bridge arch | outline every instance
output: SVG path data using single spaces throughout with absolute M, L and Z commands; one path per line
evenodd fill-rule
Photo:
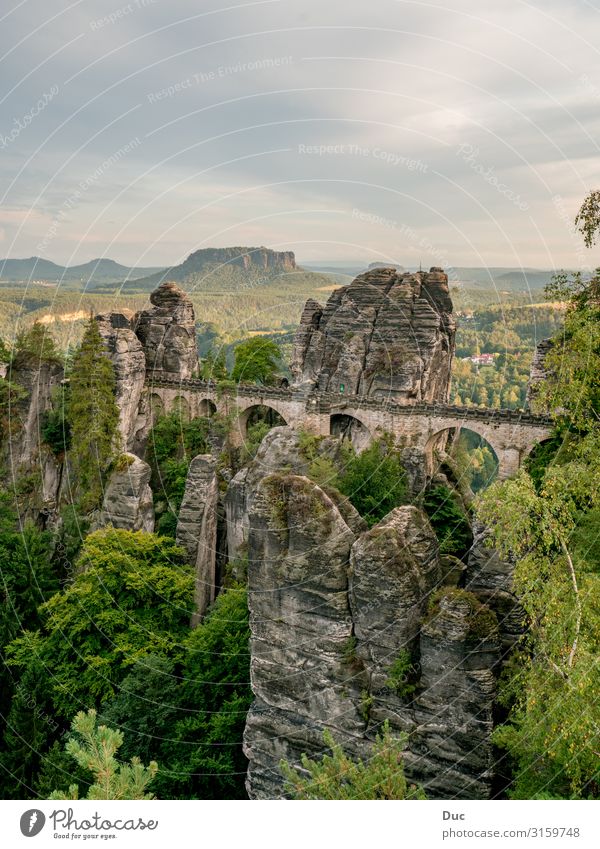
M 217 407 L 215 403 L 212 399 L 208 398 L 203 398 L 198 402 L 197 413 L 198 417 L 212 417 L 217 411 Z
M 247 438 L 249 428 L 262 421 L 266 423 L 270 428 L 274 427 L 287 425 L 288 423 L 282 414 L 276 407 L 266 403 L 254 403 L 249 405 L 239 413 L 238 420 L 238 427 L 240 435 L 243 439 Z
M 450 423 L 440 428 L 428 438 L 425 448 L 428 475 L 433 475 L 439 465 L 437 455 L 443 453 L 458 464 L 464 483 L 471 489 L 476 492 L 489 486 L 498 476 L 504 455 L 502 450 L 494 445 L 484 427 L 478 427 L 478 423 L 469 421 L 468 425 L 457 423 Z
M 528 470 L 532 464 L 536 464 L 536 461 L 541 461 L 545 468 L 552 463 L 558 452 L 562 443 L 562 437 L 551 434 L 544 438 L 530 444 L 524 450 L 521 458 L 525 463 Z
M 152 424 L 154 424 L 158 418 L 164 415 L 165 411 L 165 405 L 163 399 L 159 393 L 151 393 L 149 399 L 149 405 Z
M 368 447 L 372 440 L 372 435 L 370 430 L 358 416 L 348 412 L 338 412 L 330 415 L 329 431 L 331 435 L 348 439 L 352 444 L 355 450 L 359 452 Z
M 179 394 L 174 397 L 171 404 L 171 411 L 179 414 L 184 421 L 189 421 L 191 417 L 190 401 L 183 395 Z

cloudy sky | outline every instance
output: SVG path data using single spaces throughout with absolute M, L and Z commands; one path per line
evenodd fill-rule
M 295 251 L 299 261 L 390 259 L 405 264 L 571 267 L 599 264 L 573 231 L 572 220 L 587 191 L 600 185 L 600 3 L 583 0 L 446 0 L 442 3 L 393 0 L 259 0 L 250 2 L 206 0 L 6 0 L 0 12 L 0 257 L 42 256 L 66 265 L 105 255 L 127 264 L 175 264 L 200 246 L 261 245 Z

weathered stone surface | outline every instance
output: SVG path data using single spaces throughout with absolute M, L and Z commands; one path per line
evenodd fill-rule
M 490 789 L 493 759 L 490 737 L 493 725 L 492 709 L 496 691 L 495 671 L 499 656 L 499 642 L 496 616 L 470 593 L 460 590 L 448 590 L 438 598 L 422 626 L 420 640 L 421 668 L 420 691 L 413 704 L 415 720 L 418 724 L 410 746 L 411 754 L 409 770 L 412 777 L 422 781 L 431 798 L 488 798 Z
M 126 453 L 119 458 L 118 466 L 112 473 L 105 489 L 102 508 L 95 524 L 96 529 L 107 525 L 133 531 L 143 530 L 151 533 L 154 529 L 154 511 L 152 491 L 149 484 L 151 475 L 150 466 L 134 454 Z
M 298 766 L 302 752 L 312 756 L 322 753 L 322 730 L 327 727 L 351 756 L 366 756 L 382 722 L 388 720 L 393 731 L 411 733 L 405 760 L 408 778 L 424 783 L 431 798 L 482 798 L 488 794 L 491 774 L 491 714 L 498 657 L 498 628 L 493 612 L 464 590 L 439 591 L 432 609 L 432 594 L 443 578 L 437 542 L 426 516 L 414 506 L 398 507 L 371 530 L 350 529 L 336 502 L 308 478 L 282 473 L 269 476 L 260 481 L 252 506 L 249 537 L 249 579 L 253 704 L 245 728 L 244 747 L 249 760 L 247 787 L 251 798 L 278 798 L 284 793 L 278 764 L 282 757 Z M 407 664 L 406 675 L 399 680 L 393 664 L 400 659 Z
M 228 485 L 224 500 L 227 529 L 227 548 L 229 560 L 233 561 L 240 557 L 245 550 L 247 544 L 248 528 L 248 516 L 246 512 L 246 480 L 248 469 L 244 468 L 234 476 Z
M 447 401 L 454 348 L 455 330 L 447 276 L 442 269 L 433 268 L 428 272 L 411 273 L 378 267 L 358 276 L 350 285 L 334 291 L 323 309 L 312 299 L 306 305 L 295 340 L 292 368 L 295 384 L 303 388 L 338 393 L 390 397 L 400 403 L 419 401 Z
M 8 372 L 7 379 L 25 390 L 25 396 L 11 408 L 11 419 L 9 423 L 10 437 L 8 445 L 10 466 L 16 471 L 20 467 L 31 467 L 36 465 L 40 454 L 41 442 L 41 427 L 45 413 L 51 410 L 53 397 L 59 389 L 64 376 L 62 364 L 55 362 L 40 362 L 34 357 L 20 355 L 15 358 Z
M 119 410 L 119 431 L 122 445 L 125 450 L 131 450 L 134 445 L 137 431 L 145 424 L 138 420 L 140 401 L 144 386 L 146 366 L 146 361 L 142 345 L 132 328 L 133 313 L 128 310 L 97 315 L 96 320 L 115 370 L 116 386 L 116 399 Z
M 425 614 L 429 595 L 440 581 L 440 565 L 437 540 L 425 514 L 414 506 L 403 506 L 395 509 L 370 530 L 360 536 L 352 547 L 350 598 L 358 655 L 364 660 L 370 675 L 372 692 L 384 688 L 390 667 L 403 650 L 415 657 L 421 621 Z
M 188 562 L 195 567 L 195 611 L 192 621 L 194 625 L 201 621 L 207 609 L 214 599 L 217 589 L 217 573 L 219 484 L 216 469 L 217 461 L 211 454 L 197 455 L 190 464 L 184 494 L 179 513 L 175 540 L 188 552 Z
M 546 361 L 547 356 L 554 346 L 553 339 L 546 339 L 539 342 L 536 347 L 534 353 L 530 370 L 530 376 L 527 389 L 526 401 L 528 406 L 535 402 L 537 386 L 549 376 Z
M 225 498 L 225 506 L 227 518 L 228 549 L 230 560 L 238 557 L 245 548 L 248 537 L 249 516 L 259 483 L 264 477 L 276 471 L 285 470 L 301 475 L 309 474 L 310 460 L 302 446 L 302 438 L 298 431 L 286 426 L 274 427 L 266 434 L 253 460 L 248 467 L 239 471 L 229 484 Z M 318 454 L 335 460 L 339 458 L 342 447 L 337 439 L 326 437 L 318 440 L 315 447 Z M 366 526 L 352 506 L 346 501 L 341 509 L 345 510 L 350 523 L 359 522 L 362 531 Z
M 406 473 L 408 493 L 410 497 L 414 498 L 421 494 L 425 489 L 428 482 L 428 466 L 427 453 L 424 449 L 414 446 L 410 446 L 402 449 L 402 463 Z
M 61 384 L 64 374 L 62 364 L 48 362 L 40 363 L 37 358 L 22 354 L 18 354 L 5 372 L 9 381 L 25 390 L 24 396 L 11 406 L 7 422 L 8 438 L 2 447 L 2 464 L 9 475 L 11 490 L 15 478 L 34 476 L 35 482 L 34 487 L 20 507 L 22 521 L 33 521 L 44 527 L 54 527 L 58 518 L 58 508 L 63 480 L 64 458 L 60 453 L 57 457 L 42 440 L 42 428 L 45 414 L 53 409 L 54 404 L 59 401 Z
M 465 587 L 493 609 L 497 615 L 502 644 L 503 655 L 508 654 L 525 630 L 525 614 L 512 588 L 515 563 L 510 560 L 503 560 L 495 549 L 487 544 L 490 536 L 489 531 L 476 519 L 473 524 L 473 543 L 468 556 Z
M 359 707 L 360 681 L 347 654 L 353 634 L 348 592 L 349 553 L 355 536 L 344 520 L 334 501 L 308 478 L 296 475 L 276 474 L 264 478 L 259 485 L 251 508 L 248 569 L 251 630 L 251 681 L 256 700 L 250 711 L 244 739 L 245 752 L 249 758 L 248 789 L 253 798 L 273 798 L 283 794 L 283 780 L 277 766 L 282 753 L 297 763 L 303 750 L 298 745 L 310 740 L 313 747 L 322 742 L 322 731 L 332 726 L 345 735 L 360 735 L 366 726 Z
M 149 296 L 154 308 L 136 314 L 134 321 L 134 329 L 142 344 L 146 359 L 146 366 L 150 373 L 154 370 L 166 372 L 180 379 L 186 379 L 195 375 L 198 368 L 198 358 L 195 331 L 195 318 L 193 304 L 182 289 L 173 282 L 164 282 Z

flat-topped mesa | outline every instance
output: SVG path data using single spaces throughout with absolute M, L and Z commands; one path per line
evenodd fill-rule
M 192 273 L 214 264 L 230 265 L 241 268 L 247 271 L 254 270 L 263 272 L 292 271 L 296 269 L 295 254 L 291 251 L 278 252 L 262 246 L 260 247 L 241 247 L 207 248 L 196 251 L 189 256 L 181 268 L 182 272 Z
M 156 371 L 166 372 L 180 379 L 186 379 L 196 375 L 198 367 L 198 357 L 195 330 L 195 316 L 192 302 L 186 294 L 176 283 L 168 281 L 162 283 L 151 293 L 150 298 L 153 308 L 137 313 L 133 323 L 136 334 L 142 344 L 146 359 L 146 369 L 151 372 Z
M 432 402 L 447 402 L 456 329 L 447 276 L 442 268 L 432 267 L 429 272 L 404 272 L 392 267 L 378 267 L 359 275 L 350 285 L 334 290 L 324 308 L 312 299 L 307 302 L 295 338 L 291 367 L 295 385 L 303 389 L 340 394 L 355 394 L 394 399 L 397 403 Z

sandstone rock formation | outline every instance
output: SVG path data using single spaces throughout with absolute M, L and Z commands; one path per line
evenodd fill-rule
M 62 457 L 57 457 L 42 440 L 42 431 L 45 415 L 53 409 L 53 404 L 60 400 L 60 391 L 64 373 L 62 365 L 57 362 L 41 362 L 35 357 L 20 352 L 15 358 L 7 371 L 7 379 L 23 391 L 23 396 L 10 406 L 6 422 L 8 438 L 2 448 L 3 464 L 13 478 L 21 476 L 35 476 L 35 486 L 21 515 L 21 519 L 39 522 L 44 528 L 54 524 L 58 516 L 57 510 L 63 479 L 64 462 Z
M 436 538 L 425 515 L 412 505 L 395 509 L 370 531 L 342 508 L 334 492 L 326 492 L 306 477 L 279 471 L 260 480 L 250 507 L 248 558 L 252 686 L 255 697 L 244 733 L 244 748 L 249 761 L 247 788 L 251 798 L 280 798 L 285 792 L 278 764 L 283 758 L 299 766 L 301 754 L 322 755 L 324 728 L 353 756 L 366 756 L 383 721 L 388 720 L 393 731 L 411 733 L 405 761 L 409 778 L 422 782 L 433 798 L 484 798 L 489 794 L 491 755 L 490 733 L 498 649 L 496 615 L 469 592 L 446 587 L 437 591 L 443 577 Z
M 252 269 L 269 272 L 284 271 L 292 271 L 296 269 L 295 254 L 291 251 L 282 252 L 274 251 L 264 247 L 245 247 L 205 248 L 192 253 L 181 267 L 180 271 L 190 273 L 208 265 L 231 265 L 242 268 L 247 271 Z
M 295 340 L 291 367 L 295 383 L 299 388 L 347 394 L 359 394 L 392 399 L 399 403 L 447 401 L 455 336 L 455 329 L 447 275 L 438 267 L 426 272 L 399 272 L 394 268 L 376 268 L 358 276 L 349 286 L 334 290 L 324 308 L 311 298 L 306 304 Z
M 545 339 L 538 343 L 535 349 L 530 372 L 530 376 L 527 391 L 527 405 L 529 406 L 535 401 L 536 389 L 539 383 L 543 381 L 548 375 L 546 360 L 548 354 L 554 346 L 553 339 Z
M 195 318 L 193 304 L 182 289 L 172 282 L 164 282 L 149 296 L 154 308 L 139 312 L 134 318 L 134 329 L 142 344 L 146 359 L 146 367 L 150 374 L 154 371 L 162 371 L 180 379 L 186 379 L 195 375 L 198 368 L 198 359 L 195 330 Z
M 41 441 L 41 427 L 45 413 L 51 410 L 53 397 L 60 388 L 64 375 L 64 369 L 59 362 L 40 362 L 37 358 L 25 355 L 19 355 L 14 359 L 8 374 L 8 379 L 23 389 L 25 394 L 11 410 L 12 420 L 9 424 L 11 437 L 9 444 L 10 462 L 13 468 L 35 466 L 40 455 Z
M 161 285 L 164 280 L 170 280 L 187 286 L 199 284 L 201 288 L 217 285 L 230 285 L 232 281 L 248 278 L 255 278 L 260 275 L 272 275 L 295 271 L 296 265 L 294 253 L 290 251 L 279 252 L 263 247 L 225 247 L 223 248 L 204 248 L 190 254 L 183 263 L 147 277 L 135 280 L 136 288 L 152 289 Z M 232 274 L 227 273 L 231 268 Z
M 190 465 L 183 498 L 178 518 L 176 540 L 188 553 L 188 562 L 195 567 L 195 611 L 192 621 L 193 626 L 201 621 L 208 607 L 215 597 L 218 582 L 217 569 L 218 553 L 219 485 L 216 470 L 216 459 L 209 454 L 195 456 Z
M 297 763 L 302 752 L 314 754 L 322 750 L 322 733 L 325 727 L 333 727 L 345 735 L 360 738 L 365 726 L 360 709 L 360 687 L 366 683 L 356 675 L 349 652 L 352 645 L 352 623 L 348 592 L 348 569 L 350 550 L 355 537 L 333 500 L 308 478 L 295 475 L 267 476 L 260 484 L 251 510 L 248 571 L 252 639 L 251 648 L 251 680 L 256 699 L 249 713 L 244 736 L 244 748 L 249 759 L 248 790 L 252 798 L 274 798 L 282 795 L 282 778 L 278 765 L 282 757 Z
M 150 486 L 151 469 L 147 463 L 131 453 L 124 453 L 117 462 L 117 467 L 111 474 L 105 489 L 102 508 L 99 516 L 95 523 L 95 529 L 108 525 L 125 530 L 153 532 L 154 528 L 154 509 L 152 492 Z
M 495 615 L 473 595 L 463 590 L 448 590 L 435 600 L 421 629 L 420 690 L 414 702 L 414 716 L 417 726 L 410 745 L 413 759 L 408 770 L 425 785 L 433 798 L 479 799 L 488 797 L 492 775 L 493 754 L 490 739 L 493 723 L 492 711 L 496 692 L 496 676 L 499 654 L 498 629 Z
M 488 546 L 489 531 L 476 519 L 473 524 L 473 543 L 469 552 L 466 572 L 465 587 L 488 605 L 497 615 L 502 646 L 504 657 L 512 648 L 525 631 L 525 614 L 514 593 L 512 586 L 515 563 L 502 559 L 494 548 Z
M 104 340 L 115 370 L 116 386 L 116 399 L 119 410 L 119 432 L 124 450 L 131 450 L 135 442 L 136 433 L 141 424 L 137 420 L 141 396 L 144 388 L 146 361 L 142 345 L 132 328 L 133 313 L 129 311 L 120 311 L 95 316 L 101 334 Z
M 264 477 L 273 472 L 286 469 L 300 475 L 307 475 L 311 461 L 302 447 L 302 437 L 298 431 L 286 426 L 273 428 L 267 433 L 250 465 L 238 472 L 229 484 L 225 498 L 229 559 L 235 559 L 244 550 L 248 539 L 249 518 L 254 497 L 260 482 Z M 341 446 L 338 440 L 327 437 L 316 442 L 314 448 L 320 456 L 325 456 L 335 460 L 339 458 Z
M 353 545 L 350 560 L 350 603 L 353 614 L 354 632 L 357 642 L 357 655 L 363 660 L 369 675 L 371 693 L 379 702 L 389 676 L 389 668 L 402 651 L 418 659 L 418 640 L 421 623 L 426 613 L 429 597 L 440 581 L 441 572 L 437 541 L 425 513 L 412 506 L 403 506 L 395 509 L 374 527 L 359 537 Z

